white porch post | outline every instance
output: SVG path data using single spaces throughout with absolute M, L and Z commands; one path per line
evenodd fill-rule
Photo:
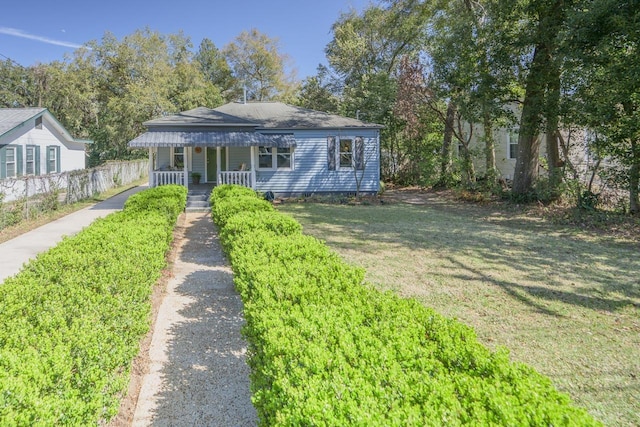
M 216 175 L 217 173 L 216 180 L 216 185 L 221 185 L 221 147 L 217 145 L 216 150 Z
M 188 191 L 189 186 L 188 181 L 188 157 L 187 159 L 188 154 L 187 153 L 188 151 L 186 146 L 183 147 L 183 152 L 184 172 L 183 178 L 184 180 L 184 184 Z
M 153 150 L 150 146 L 148 150 L 149 158 L 149 166 L 148 164 L 149 169 L 149 173 L 148 180 L 150 189 L 154 187 L 153 177 L 154 178 L 153 172 L 154 168 L 153 161 Z
M 251 173 L 251 189 L 255 189 L 256 174 L 255 167 L 255 156 L 256 158 L 255 152 L 255 148 L 257 147 L 251 146 L 250 149 L 250 159 L 251 169 L 250 167 Z

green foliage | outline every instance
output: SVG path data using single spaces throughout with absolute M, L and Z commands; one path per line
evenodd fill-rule
M 241 212 L 267 212 L 275 210 L 271 204 L 271 203 L 254 195 L 255 196 L 237 196 L 232 199 L 228 198 L 217 199 L 212 205 L 212 215 L 216 223 L 222 227 L 223 227 L 231 217 Z
M 220 232 L 233 267 L 235 284 L 243 300 L 246 323 L 244 334 L 249 342 L 253 399 L 262 425 L 336 425 L 529 425 L 599 425 L 583 410 L 572 406 L 568 397 L 555 389 L 549 379 L 522 364 L 509 362 L 507 350 L 492 352 L 479 343 L 472 329 L 455 320 L 446 318 L 410 299 L 402 299 L 390 293 L 381 293 L 363 283 L 364 271 L 347 265 L 321 241 L 301 234 L 289 219 L 277 220 L 278 212 L 253 212 L 224 217 Z M 254 208 L 252 197 L 218 197 L 216 204 L 227 202 L 237 205 L 225 211 L 243 212 Z
M 179 185 L 166 185 L 149 189 L 145 191 L 137 193 L 129 197 L 125 203 L 124 207 L 125 211 L 132 213 L 154 211 L 164 215 L 169 223 L 174 224 L 180 213 L 184 211 L 186 204 L 187 189 L 183 186 Z
M 120 398 L 126 390 L 130 363 L 139 350 L 139 341 L 148 330 L 150 311 L 149 297 L 163 267 L 175 223 L 168 222 L 166 213 L 173 208 L 158 209 L 162 203 L 146 203 L 146 199 L 155 193 L 154 189 L 144 193 L 122 211 L 98 220 L 75 236 L 66 239 L 25 266 L 19 274 L 6 280 L 0 288 L 0 384 L 0 417 L 3 425 L 95 425 L 104 423 L 117 413 Z M 172 195 L 164 194 L 161 200 L 168 205 L 175 205 L 175 199 L 183 198 L 178 204 L 184 204 L 186 196 L 174 191 Z

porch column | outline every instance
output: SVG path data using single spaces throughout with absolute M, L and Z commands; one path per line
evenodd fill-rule
M 150 146 L 148 150 L 149 163 L 148 167 L 149 169 L 149 173 L 148 180 L 150 189 L 154 187 L 153 177 L 154 178 L 153 172 L 154 168 L 153 161 L 153 150 Z
M 187 155 L 188 157 L 188 151 L 186 146 L 184 146 L 183 149 L 184 172 L 184 184 L 188 191 L 189 186 L 188 181 L 188 160 Z
M 217 172 L 216 181 L 216 185 L 221 185 L 221 147 L 217 145 L 216 150 L 216 174 Z
M 256 155 L 255 151 L 256 147 L 252 146 L 250 148 L 250 159 L 251 169 L 250 167 L 251 173 L 251 189 L 255 189 L 256 176 L 256 172 L 255 161 Z

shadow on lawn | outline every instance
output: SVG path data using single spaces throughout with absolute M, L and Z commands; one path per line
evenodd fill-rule
M 398 250 L 409 250 L 418 254 L 423 251 L 434 256 L 434 252 L 451 263 L 453 275 L 466 279 L 460 272 L 468 272 L 471 279 L 483 280 L 500 287 L 515 299 L 543 313 L 558 316 L 558 312 L 545 306 L 540 300 L 555 301 L 596 310 L 615 311 L 629 305 L 640 308 L 640 261 L 636 249 L 624 244 L 590 242 L 576 235 L 570 235 L 563 229 L 539 222 L 522 220 L 493 223 L 481 216 L 426 206 L 396 204 L 388 206 L 352 206 L 318 205 L 305 206 L 299 218 L 332 246 L 349 250 L 354 250 L 372 254 L 387 252 L 395 246 Z M 497 279 L 486 273 L 494 270 L 503 272 L 509 268 L 514 269 L 524 282 L 534 282 L 534 286 L 521 284 L 519 279 L 513 280 Z M 466 259 L 471 259 L 483 268 L 473 267 Z

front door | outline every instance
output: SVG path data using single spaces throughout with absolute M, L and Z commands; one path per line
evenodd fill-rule
M 217 164 L 216 153 L 217 151 L 215 147 L 207 147 L 206 159 L 207 165 L 207 173 L 206 182 L 213 182 L 217 181 L 217 170 L 216 172 Z

